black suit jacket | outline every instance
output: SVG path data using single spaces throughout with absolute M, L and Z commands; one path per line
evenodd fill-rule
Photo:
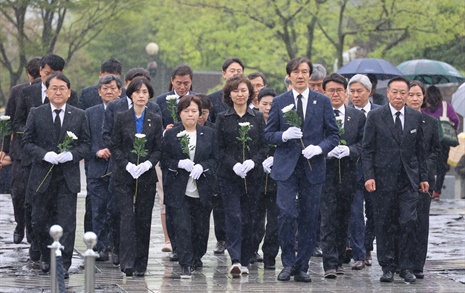
M 437 120 L 433 117 L 427 114 L 422 113 L 423 123 L 423 130 L 424 142 L 426 154 L 426 164 L 428 172 L 428 181 L 431 191 L 434 187 L 435 181 L 435 176 L 437 172 L 437 162 L 441 149 L 441 145 L 439 141 L 438 129 L 438 125 Z
M 67 104 L 59 139 L 57 139 L 54 130 L 52 112 L 50 104 L 46 104 L 36 108 L 31 109 L 27 122 L 22 142 L 23 150 L 33 161 L 30 177 L 28 181 L 28 187 L 30 191 L 35 192 L 50 169 L 51 164 L 43 160 L 46 153 L 50 151 L 54 151 L 58 154 L 58 144 L 63 142 L 67 131 L 72 132 L 79 138 L 71 143 L 71 152 L 73 156 L 73 160 L 56 166 L 53 168 L 62 168 L 64 177 L 69 190 L 73 193 L 78 193 L 80 190 L 80 173 L 79 162 L 86 154 L 89 150 L 91 145 L 89 131 L 84 111 Z M 46 179 L 37 192 L 42 193 L 47 190 L 52 174 L 52 172 Z
M 98 105 L 103 103 L 101 98 L 98 93 L 98 87 L 99 86 L 95 85 L 94 86 L 90 86 L 83 89 L 80 96 L 78 104 L 78 108 L 85 110 L 93 106 Z M 125 97 L 126 95 L 126 90 L 123 86 L 121 97 Z
M 120 182 L 131 182 L 135 179 L 126 171 L 126 165 L 130 162 L 137 165 L 138 161 L 137 155 L 133 153 L 136 130 L 136 126 L 134 116 L 134 110 L 130 109 L 123 112 L 117 113 L 115 119 L 113 130 L 111 134 L 111 149 L 112 156 L 116 163 L 112 171 L 112 178 Z M 152 164 L 152 168 L 143 174 L 139 179 L 156 177 L 155 166 L 159 161 L 161 152 L 162 128 L 160 116 L 151 112 L 146 110 L 145 113 L 142 133 L 146 135 L 147 141 L 145 145 L 148 152 L 147 156 L 139 158 L 139 164 L 149 160 Z
M 178 168 L 178 162 L 183 159 L 189 159 L 188 155 L 182 152 L 181 146 L 179 140 L 176 135 L 185 129 L 182 124 L 174 127 L 166 132 L 163 139 L 162 150 L 162 158 L 160 163 L 163 171 L 164 202 L 167 205 L 174 207 L 180 207 L 185 196 L 186 188 L 190 173 L 182 169 Z M 215 190 L 215 174 L 218 162 L 218 151 L 215 130 L 209 127 L 197 125 L 197 138 L 195 150 L 194 163 L 202 165 L 204 172 L 196 182 L 200 197 L 200 201 L 205 207 L 210 208 L 212 204 L 212 197 Z
M 355 108 L 345 107 L 344 124 L 344 134 L 342 134 L 340 138 L 346 141 L 346 144 L 349 148 L 349 156 L 341 159 L 331 158 L 327 159 L 326 179 L 326 183 L 332 185 L 340 183 L 348 190 L 355 191 L 357 184 L 357 163 L 360 158 L 362 150 L 363 135 L 366 119 L 364 114 Z M 341 169 L 341 182 L 339 182 L 339 166 Z
M 111 144 L 111 140 L 112 130 L 115 120 L 116 114 L 120 112 L 124 112 L 128 111 L 128 101 L 126 96 L 125 96 L 113 101 L 112 101 L 107 104 L 107 108 L 105 112 L 105 116 L 103 126 L 103 141 L 105 147 L 110 148 Z M 146 106 L 149 111 L 160 116 L 161 120 L 161 114 L 160 107 L 156 103 L 149 101 Z
M 109 159 L 108 161 L 102 158 L 97 157 L 96 153 L 100 150 L 105 148 L 103 142 L 102 131 L 103 133 L 103 122 L 105 114 L 105 109 L 103 103 L 102 104 L 93 106 L 85 110 L 86 115 L 89 126 L 90 135 L 91 139 L 91 149 L 87 154 L 85 158 L 87 166 L 86 178 L 100 178 L 105 175 L 108 171 L 109 165 Z
M 424 182 L 428 181 L 428 173 L 426 167 L 423 131 L 423 117 L 421 113 L 406 106 L 405 111 L 403 134 L 400 138 L 395 134 L 394 121 L 388 104 L 377 109 L 370 111 L 368 115 L 364 134 L 362 154 L 362 165 L 365 180 L 375 179 L 376 183 L 376 189 L 379 191 L 396 191 L 398 177 L 403 167 L 413 189 L 417 191 L 420 187 L 420 182 Z
M 167 106 L 166 97 L 169 95 L 175 95 L 175 94 L 174 90 L 173 90 L 166 93 L 162 94 L 155 98 L 155 101 L 158 105 L 160 107 L 163 125 L 163 129 L 164 127 L 165 129 L 168 124 L 172 124 L 175 122 L 174 121 Z M 197 93 L 189 91 L 188 95 L 196 95 Z M 177 114 L 178 120 L 180 122 L 180 118 Z
M 219 90 L 207 96 L 211 101 L 213 105 L 213 108 L 210 114 L 210 120 L 214 123 L 215 123 L 217 115 L 222 112 L 228 110 L 229 106 L 223 102 L 223 97 L 224 93 L 223 90 Z

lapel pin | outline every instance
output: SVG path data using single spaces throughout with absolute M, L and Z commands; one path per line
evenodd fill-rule
M 201 131 L 200 136 L 203 136 L 203 132 L 202 133 Z
M 151 127 L 151 126 L 150 122 L 148 126 Z
M 315 100 L 314 99 L 313 104 L 317 104 L 317 101 Z

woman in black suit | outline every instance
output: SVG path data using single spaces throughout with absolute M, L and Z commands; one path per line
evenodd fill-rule
M 414 253 L 413 274 L 419 279 L 424 279 L 423 269 L 426 259 L 428 243 L 429 225 L 429 216 L 431 200 L 431 195 L 434 189 L 435 177 L 437 173 L 437 165 L 441 150 L 441 145 L 439 141 L 437 120 L 423 112 L 423 129 L 424 143 L 426 154 L 426 163 L 428 172 L 429 194 L 420 192 L 417 204 L 417 219 L 415 227 L 415 249 Z M 418 81 L 411 81 L 409 93 L 407 99 L 407 105 L 412 108 L 419 111 L 424 103 L 425 89 L 422 83 Z
M 127 95 L 133 100 L 133 107 L 125 112 L 118 113 L 115 117 L 111 141 L 111 154 L 114 158 L 116 163 L 112 174 L 115 184 L 115 192 L 121 215 L 120 232 L 121 237 L 120 244 L 120 260 L 121 270 L 128 276 L 144 276 L 147 267 L 152 214 L 157 178 L 154 167 L 159 160 L 161 151 L 162 129 L 162 124 L 160 116 L 146 110 L 146 104 L 153 95 L 153 89 L 149 81 L 144 78 L 135 78 L 127 88 Z M 138 158 L 137 154 L 133 152 L 135 145 L 136 135 L 145 139 L 145 146 L 146 154 Z
M 175 126 L 166 132 L 163 139 L 162 148 L 161 166 L 164 176 L 164 204 L 171 208 L 174 223 L 178 255 L 181 268 L 180 278 L 190 278 L 192 270 L 203 266 L 201 259 L 206 252 L 210 225 L 210 217 L 215 181 L 214 173 L 216 172 L 218 151 L 215 130 L 209 127 L 202 126 L 197 123 L 202 109 L 200 99 L 192 94 L 180 99 L 177 107 L 177 111 L 182 123 Z M 182 146 L 181 139 L 185 134 L 186 139 L 185 147 Z
M 232 261 L 230 272 L 234 277 L 249 273 L 248 266 L 253 255 L 253 229 L 255 208 L 262 180 L 263 172 L 262 162 L 267 157 L 268 147 L 264 138 L 265 121 L 262 113 L 253 110 L 249 108 L 254 91 L 250 81 L 243 75 L 235 75 L 228 80 L 224 88 L 224 102 L 231 108 L 217 115 L 216 122 L 216 130 L 218 139 L 219 153 L 218 183 L 220 193 L 223 198 L 225 213 L 226 239 L 227 248 Z M 245 158 L 243 158 L 243 143 L 237 139 L 240 127 L 239 123 L 251 123 L 247 136 L 252 139 L 247 142 L 248 147 L 245 151 Z

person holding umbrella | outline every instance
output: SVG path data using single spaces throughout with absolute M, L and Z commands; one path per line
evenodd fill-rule
M 422 109 L 422 112 L 431 116 L 438 119 L 442 116 L 444 104 L 446 107 L 446 113 L 449 120 L 453 125 L 455 130 L 457 131 L 459 124 L 459 119 L 454 109 L 448 102 L 444 101 L 440 91 L 436 86 L 432 85 L 426 89 L 426 107 Z M 450 168 L 447 162 L 450 146 L 441 142 L 441 150 L 438 161 L 437 175 L 434 190 L 433 197 L 432 195 L 433 200 L 439 200 L 441 193 L 442 188 L 444 181 L 445 175 Z

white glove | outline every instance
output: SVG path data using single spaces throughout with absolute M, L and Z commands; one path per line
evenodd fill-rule
M 246 174 L 243 172 L 243 168 L 241 163 L 236 163 L 233 167 L 233 171 L 234 171 L 236 175 L 240 176 L 241 178 L 245 178 Z
M 302 138 L 303 135 L 301 129 L 293 126 L 291 127 L 290 127 L 285 131 L 283 132 L 282 136 L 282 140 L 285 142 L 289 140 L 290 139 L 298 139 Z
M 263 161 L 262 165 L 264 170 L 264 172 L 269 173 L 271 172 L 271 167 L 273 166 L 273 162 L 274 160 L 273 156 L 271 156 L 269 157 Z
M 336 158 L 340 159 L 344 157 L 349 156 L 350 152 L 349 147 L 345 145 L 339 145 L 338 147 L 337 145 L 338 151 L 338 156 L 337 154 Z
M 339 150 L 337 145 L 333 150 L 330 151 L 327 155 L 328 158 L 334 157 L 337 158 L 338 153 L 339 155 Z
M 64 152 L 62 153 L 61 153 L 57 155 L 57 159 L 59 163 L 64 163 L 70 161 L 74 160 L 73 159 L 73 156 L 71 152 Z
M 137 166 L 135 164 L 129 162 L 126 167 L 126 169 L 134 179 L 136 179 L 139 177 L 137 176 L 136 175 Z
M 245 161 L 242 164 L 242 169 L 244 174 L 246 174 L 255 167 L 255 163 L 251 160 L 250 159 Z
M 305 158 L 309 159 L 317 155 L 322 154 L 322 150 L 321 147 L 313 145 L 310 145 L 306 147 L 302 152 Z
M 43 160 L 49 163 L 54 164 L 54 165 L 59 163 L 57 157 L 59 156 L 54 152 L 47 152 L 44 157 Z
M 202 165 L 198 164 L 196 164 L 193 168 L 189 176 L 193 178 L 194 180 L 198 180 L 203 172 L 203 169 Z
M 146 172 L 152 167 L 152 163 L 148 160 L 136 166 L 135 174 L 137 178 L 139 177 Z
M 186 170 L 187 172 L 191 172 L 195 164 L 189 159 L 183 159 L 178 162 L 178 168 Z

